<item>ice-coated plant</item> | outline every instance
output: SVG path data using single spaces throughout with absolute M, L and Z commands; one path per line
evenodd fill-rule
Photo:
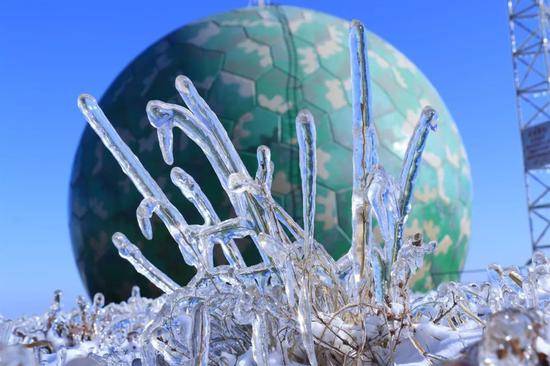
M 404 228 L 411 206 L 413 189 L 427 137 L 437 124 L 437 113 L 430 107 L 424 108 L 410 140 L 399 178 L 388 175 L 378 159 L 376 130 L 373 122 L 364 25 L 355 20 L 351 25 L 350 37 L 353 107 L 353 147 L 352 244 L 348 254 L 335 261 L 313 237 L 316 190 L 316 135 L 314 118 L 306 109 L 298 113 L 296 124 L 303 205 L 303 226 L 293 220 L 270 195 L 273 167 L 269 147 L 257 147 L 258 167 L 254 177 L 247 171 L 217 117 L 200 96 L 189 79 L 180 75 L 174 83 L 186 106 L 150 101 L 146 113 L 157 133 L 164 162 L 173 164 L 173 132 L 177 127 L 204 151 L 237 216 L 223 221 L 193 178 L 180 167 L 172 167 L 170 178 L 203 217 L 204 224 L 190 226 L 111 125 L 92 96 L 80 95 L 78 105 L 88 122 L 144 198 L 135 210 L 139 227 L 147 240 L 153 237 L 151 218 L 156 215 L 169 231 L 185 262 L 198 270 L 194 278 L 183 287 L 153 265 L 123 233 L 115 233 L 112 240 L 120 255 L 166 294 L 155 300 L 143 299 L 135 289 L 127 303 L 105 305 L 102 294 L 96 295 L 91 304 L 80 298 L 77 309 L 64 313 L 60 308 L 60 293 L 49 311 L 43 316 L 0 321 L 0 364 L 64 365 L 77 359 L 90 365 L 349 365 L 438 364 L 461 357 L 466 362 L 488 365 L 534 365 L 547 360 L 548 295 L 550 290 L 550 261 L 538 252 L 527 269 L 490 267 L 490 282 L 475 284 L 448 283 L 423 296 L 410 293 L 407 282 L 422 264 L 424 256 L 435 248 L 435 242 L 425 243 L 420 233 L 406 238 Z M 247 266 L 234 240 L 249 237 L 261 253 L 262 263 Z M 214 266 L 213 249 L 219 245 L 228 264 Z M 373 225 L 378 225 L 381 235 L 373 236 Z

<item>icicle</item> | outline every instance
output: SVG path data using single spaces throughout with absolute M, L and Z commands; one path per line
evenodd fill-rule
M 151 221 L 153 214 L 159 207 L 158 202 L 153 198 L 149 197 L 142 200 L 138 207 L 136 211 L 136 215 L 139 227 L 142 233 L 146 239 L 151 240 L 153 236 Z
M 315 354 L 312 326 L 311 309 L 311 288 L 310 279 L 311 247 L 313 238 L 315 211 L 316 183 L 316 132 L 313 117 L 308 110 L 303 110 L 298 113 L 296 120 L 296 130 L 299 149 L 299 162 L 302 185 L 303 215 L 304 221 L 303 260 L 303 265 L 302 284 L 300 288 L 298 308 L 298 317 L 305 350 L 311 365 L 317 365 L 317 360 Z
M 354 20 L 351 25 L 349 39 L 352 80 L 352 95 L 353 99 L 352 108 L 353 158 L 352 226 L 352 246 L 353 268 L 354 298 L 358 301 L 360 288 L 365 285 L 370 286 L 373 277 L 369 261 L 369 235 L 371 215 L 367 196 L 370 174 L 374 167 L 378 164 L 376 136 L 372 119 L 371 93 L 369 82 L 369 75 L 365 29 L 361 22 Z
M 425 107 L 422 112 L 419 121 L 416 126 L 412 136 L 409 141 L 401 172 L 400 183 L 399 212 L 399 220 L 395 228 L 394 241 L 392 252 L 392 263 L 397 259 L 397 254 L 401 247 L 403 240 L 404 225 L 410 211 L 413 192 L 414 183 L 419 171 L 423 152 L 429 132 L 436 129 L 437 125 L 438 116 L 435 110 L 430 107 Z
M 253 358 L 257 365 L 268 365 L 268 335 L 266 329 L 265 313 L 255 313 L 252 323 L 252 335 L 251 342 L 252 352 Z
M 137 272 L 143 275 L 156 286 L 164 292 L 169 294 L 181 287 L 177 284 L 147 260 L 136 246 L 130 242 L 124 234 L 120 233 L 114 233 L 112 240 L 118 251 L 120 256 L 130 262 Z
M 206 306 L 202 299 L 194 298 L 189 301 L 189 305 L 193 312 L 192 317 L 193 321 L 192 326 L 191 340 L 193 357 L 197 366 L 207 366 L 209 358 L 210 327 L 210 323 L 207 304 Z
M 195 207 L 199 212 L 205 221 L 204 225 L 207 226 L 220 223 L 220 220 L 210 202 L 193 178 L 182 169 L 177 167 L 176 167 L 171 170 L 170 176 L 173 183 L 179 188 L 182 193 Z M 222 251 L 229 264 L 238 268 L 244 267 L 245 263 L 234 241 L 231 240 L 226 243 L 222 244 Z
M 300 173 L 302 185 L 303 214 L 304 226 L 304 256 L 307 260 L 310 254 L 313 237 L 315 213 L 316 183 L 316 177 L 317 173 L 316 166 L 316 133 L 314 120 L 312 114 L 307 110 L 303 110 L 298 113 L 296 120 L 296 130 L 299 149 L 299 159 Z
M 270 193 L 271 189 L 273 170 L 273 163 L 271 160 L 271 150 L 266 146 L 262 145 L 257 148 L 257 155 L 258 167 L 256 175 L 256 179 L 259 184 L 265 187 L 265 190 Z

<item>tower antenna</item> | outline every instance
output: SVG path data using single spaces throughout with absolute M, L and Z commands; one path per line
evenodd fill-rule
M 517 117 L 522 141 L 524 168 L 524 179 L 526 191 L 532 251 L 550 248 L 550 77 L 548 41 L 549 8 L 546 0 L 508 0 L 509 21 L 516 100 Z

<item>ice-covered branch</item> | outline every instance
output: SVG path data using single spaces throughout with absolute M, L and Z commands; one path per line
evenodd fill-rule
M 128 239 L 123 233 L 115 233 L 112 238 L 113 243 L 117 249 L 120 256 L 128 261 L 135 268 L 137 272 L 143 275 L 152 283 L 165 293 L 169 294 L 179 289 L 181 287 L 146 259 L 138 248 L 132 243 Z
M 128 176 L 145 199 L 149 201 L 154 201 L 158 208 L 156 212 L 165 225 L 176 242 L 184 258 L 185 262 L 198 268 L 202 268 L 197 251 L 187 239 L 187 223 L 181 214 L 177 209 L 167 198 L 165 194 L 143 166 L 139 160 L 122 140 L 98 105 L 95 99 L 91 95 L 82 94 L 78 100 L 78 105 L 90 125 L 98 135 L 107 149 L 108 149 L 120 165 L 123 172 Z M 152 233 L 148 232 L 149 228 L 146 223 L 143 227 L 144 233 L 151 237 Z M 143 226 L 144 222 L 140 219 L 140 222 Z
M 429 132 L 435 130 L 437 127 L 438 116 L 436 111 L 430 107 L 426 107 L 422 110 L 420 118 L 411 137 L 405 154 L 400 177 L 400 191 L 398 213 L 399 218 L 395 227 L 393 250 L 392 251 L 392 263 L 396 260 L 403 241 L 404 225 L 411 208 L 411 202 L 413 194 L 414 183 L 419 171 L 422 159 L 422 155 Z
M 353 99 L 352 108 L 353 161 L 352 222 L 352 247 L 353 269 L 354 297 L 357 301 L 361 296 L 361 288 L 365 286 L 370 287 L 372 282 L 373 276 L 371 265 L 369 261 L 371 220 L 371 209 L 367 197 L 370 175 L 374 167 L 378 164 L 376 135 L 372 118 L 371 92 L 369 82 L 369 73 L 367 53 L 366 32 L 363 24 L 355 20 L 351 24 L 349 39 L 352 80 L 352 95 Z

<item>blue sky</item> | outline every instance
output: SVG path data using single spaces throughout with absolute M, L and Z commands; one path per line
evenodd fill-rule
M 247 0 L 156 1 L 152 2 L 99 0 L 91 2 L 71 1 L 23 1 L 2 0 L 0 4 L 0 106 L 2 121 L 0 143 L 0 314 L 11 316 L 44 311 L 49 304 L 54 290 L 60 288 L 66 293 L 66 305 L 71 305 L 76 295 L 85 293 L 75 266 L 68 231 L 68 186 L 73 157 L 85 124 L 76 107 L 76 98 L 82 91 L 101 96 L 115 76 L 137 55 L 150 44 L 174 29 L 201 17 L 247 5 Z M 524 264 L 530 254 L 520 143 L 516 120 L 508 28 L 505 1 L 489 0 L 438 1 L 434 0 L 397 1 L 371 0 L 308 1 L 288 0 L 284 4 L 309 7 L 349 19 L 358 17 L 373 31 L 387 40 L 409 57 L 425 74 L 439 91 L 456 121 L 470 157 L 474 187 L 472 238 L 466 268 L 479 268 L 493 262 L 505 264 Z

